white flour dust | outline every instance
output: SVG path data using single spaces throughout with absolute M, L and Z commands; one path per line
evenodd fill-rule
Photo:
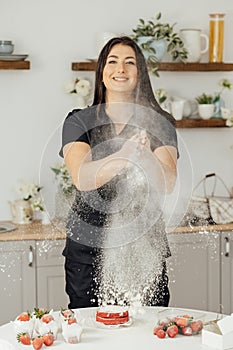
M 158 189 L 161 185 L 161 171 L 155 161 L 151 164 L 151 152 L 145 151 L 143 155 L 139 152 L 133 161 L 134 165 L 124 175 L 124 179 L 119 183 L 118 190 L 118 196 L 112 205 L 111 210 L 113 214 L 106 230 L 105 241 L 105 248 L 103 253 L 98 276 L 99 286 L 99 303 L 103 305 L 109 304 L 130 305 L 136 306 L 149 304 L 154 297 L 156 286 L 156 280 L 161 275 L 162 267 L 162 262 L 167 249 L 167 243 L 164 228 L 164 223 L 161 216 L 162 212 L 161 207 L 163 203 L 163 197 Z

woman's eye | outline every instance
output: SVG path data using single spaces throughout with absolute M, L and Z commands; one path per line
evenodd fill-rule
M 110 60 L 109 59 L 108 64 L 112 64 L 116 63 L 116 60 Z
M 136 65 L 135 64 L 135 62 L 133 61 L 127 61 L 126 64 Z

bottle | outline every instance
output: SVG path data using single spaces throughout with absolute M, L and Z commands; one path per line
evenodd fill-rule
M 209 14 L 210 19 L 209 22 L 209 62 L 216 62 L 218 63 L 223 62 L 223 57 L 224 37 L 224 18 L 225 14 L 221 13 L 212 13 L 214 14 Z

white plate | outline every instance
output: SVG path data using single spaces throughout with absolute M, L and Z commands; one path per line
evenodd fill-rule
M 97 59 L 99 58 L 87 58 L 88 61 L 93 62 L 97 62 Z
M 21 61 L 25 60 L 28 56 L 29 55 L 0 55 L 0 61 Z
M 11 231 L 16 229 L 16 226 L 10 223 L 4 222 L 0 222 L 0 233 L 3 233 Z
M 99 328 L 106 329 L 115 329 L 124 327 L 128 327 L 132 325 L 133 321 L 132 317 L 129 317 L 129 318 L 128 322 L 122 323 L 123 324 L 111 325 L 106 325 L 100 322 L 95 321 L 95 325 Z

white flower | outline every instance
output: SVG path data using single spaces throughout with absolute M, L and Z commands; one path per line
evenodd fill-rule
M 42 212 L 44 209 L 44 205 L 43 201 L 41 197 L 39 197 L 39 193 L 42 188 L 42 187 L 32 182 L 20 181 L 18 186 L 16 189 L 17 192 L 23 200 L 28 201 L 30 204 L 32 209 L 37 211 L 41 210 Z
M 55 174 L 55 177 L 58 182 L 59 187 L 62 189 L 63 193 L 68 195 L 72 193 L 75 187 L 73 183 L 65 163 L 61 164 L 57 164 L 54 168 L 53 166 L 51 169 Z
M 226 126 L 233 127 L 233 116 L 231 116 L 227 118 L 226 122 Z
M 79 80 L 75 85 L 75 89 L 77 94 L 83 97 L 85 97 L 89 94 L 90 90 L 90 82 L 88 80 L 82 79 L 83 80 Z
M 155 90 L 155 94 L 157 99 L 159 103 L 162 103 L 166 101 L 164 100 L 166 100 L 168 96 L 166 91 L 164 89 L 160 88 L 159 88 Z
M 76 78 L 76 79 L 68 81 L 64 84 L 64 88 L 66 93 L 73 93 L 78 95 L 82 97 L 87 97 L 91 90 L 91 85 L 89 81 L 86 79 L 82 79 Z
M 18 194 L 23 198 L 21 199 L 28 200 L 33 197 L 37 196 L 39 191 L 40 191 L 42 187 L 33 183 L 28 183 L 24 181 L 21 181 L 18 186 L 16 190 Z
M 32 198 L 31 201 L 31 206 L 34 211 L 44 211 L 44 203 L 41 197 L 35 197 L 37 198 Z

